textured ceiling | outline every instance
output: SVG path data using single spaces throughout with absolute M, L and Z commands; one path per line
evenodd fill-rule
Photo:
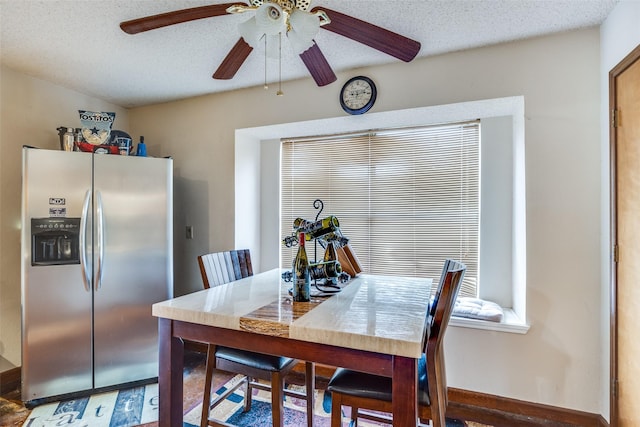
M 122 21 L 180 9 L 230 1 L 169 0 L 0 0 L 0 55 L 2 64 L 14 70 L 128 107 L 150 104 L 263 84 L 265 76 L 265 57 L 255 50 L 232 80 L 214 80 L 210 76 L 238 39 L 237 24 L 249 18 L 249 13 L 208 18 L 133 35 L 122 32 L 118 25 Z M 605 19 L 618 0 L 407 0 L 397 1 L 375 0 L 313 0 L 311 6 L 327 7 L 391 30 L 418 41 L 422 44 L 419 57 L 598 25 Z M 359 67 L 398 61 L 371 48 L 322 29 L 315 39 L 335 72 Z M 311 78 L 300 58 L 283 48 L 282 80 Z M 268 60 L 269 81 L 277 79 L 278 61 Z

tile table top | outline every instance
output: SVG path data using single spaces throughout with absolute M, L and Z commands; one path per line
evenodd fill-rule
M 154 304 L 152 310 L 154 316 L 193 323 L 252 332 L 363 350 L 417 358 L 421 355 L 425 323 L 432 283 L 431 279 L 371 275 L 361 274 L 344 286 L 342 291 L 329 297 L 312 297 L 311 301 L 306 303 L 294 302 L 288 292 L 291 284 L 282 281 L 280 268 L 269 271 L 226 284 Z

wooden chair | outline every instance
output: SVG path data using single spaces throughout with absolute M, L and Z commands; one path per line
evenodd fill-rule
M 250 411 L 253 388 L 271 391 L 273 427 L 280 427 L 284 426 L 283 409 L 284 396 L 288 395 L 306 400 L 307 408 L 307 426 L 312 427 L 313 423 L 314 392 L 315 386 L 315 369 L 313 363 L 307 361 L 305 367 L 306 381 L 306 393 L 285 389 L 284 378 L 299 363 L 296 359 L 259 353 L 208 344 L 207 353 L 204 396 L 202 408 L 201 427 L 211 426 L 226 426 L 230 425 L 210 418 L 210 411 L 241 386 L 246 384 L 246 392 L 244 402 L 244 411 Z M 198 256 L 198 261 L 205 289 L 213 287 L 253 275 L 249 249 L 214 253 Z M 212 377 L 215 369 L 245 375 L 243 380 L 211 401 Z M 258 379 L 269 381 L 270 385 L 257 382 Z
M 254 275 L 253 274 L 250 252 L 247 248 L 242 250 L 234 250 L 223 252 L 214 253 L 198 256 L 198 263 L 199 265 L 204 287 L 206 289 Z
M 425 345 L 422 357 L 418 363 L 418 414 L 421 422 L 431 419 L 434 427 L 445 427 L 445 415 L 447 404 L 447 389 L 443 348 L 443 339 L 462 281 L 466 268 L 462 263 L 446 259 L 436 295 L 427 316 L 428 327 L 426 328 Z M 360 408 L 383 412 L 392 412 L 392 382 L 390 378 L 339 368 L 332 377 L 327 388 L 331 393 L 332 404 L 331 427 L 341 427 L 342 405 L 351 406 L 352 410 L 353 427 L 357 426 L 357 417 L 390 423 L 391 418 L 372 414 L 359 412 Z

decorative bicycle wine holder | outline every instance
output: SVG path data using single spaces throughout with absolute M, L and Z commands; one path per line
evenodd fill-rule
M 338 219 L 334 216 L 329 216 L 320 220 L 318 219 L 324 207 L 322 199 L 316 199 L 313 203 L 314 208 L 318 210 L 314 222 L 300 218 L 294 219 L 292 234 L 282 239 L 283 244 L 288 247 L 292 247 L 298 244 L 298 234 L 304 232 L 306 240 L 314 240 L 314 261 L 309 265 L 310 277 L 314 286 L 320 291 L 328 293 L 341 291 L 337 283 L 345 283 L 351 279 L 351 275 L 343 271 L 337 256 L 336 250 L 347 245 L 350 240 L 341 233 Z M 282 274 L 283 279 L 288 282 L 292 280 L 292 271 L 287 271 Z M 324 249 L 323 259 L 320 261 L 317 256 L 318 244 Z

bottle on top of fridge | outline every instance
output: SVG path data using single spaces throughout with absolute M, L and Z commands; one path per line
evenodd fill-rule
M 146 145 L 144 142 L 144 136 L 140 136 L 140 140 L 137 146 L 137 150 L 136 155 L 138 156 L 145 157 L 147 156 L 147 152 Z

